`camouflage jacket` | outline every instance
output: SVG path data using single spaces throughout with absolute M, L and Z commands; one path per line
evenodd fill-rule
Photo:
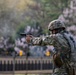
M 54 35 L 40 36 L 40 37 L 33 37 L 31 41 L 33 45 L 40 45 L 40 46 L 45 46 L 45 45 L 53 45 L 55 49 L 57 50 L 57 52 L 60 52 L 60 54 L 62 54 L 66 56 L 64 58 L 68 57 L 69 58 L 68 56 L 71 56 L 72 55 L 74 57 L 76 56 L 75 51 L 76 51 L 75 49 L 76 49 L 76 43 L 74 39 L 73 36 L 71 36 L 71 34 L 69 34 L 68 32 L 61 32 L 61 33 L 53 34 Z M 69 74 L 67 74 L 68 72 L 66 71 L 65 66 L 68 67 L 65 64 L 61 68 L 59 68 L 58 73 L 60 73 L 60 74 L 56 74 L 56 75 L 69 75 Z M 72 70 L 71 70 L 73 68 L 69 69 L 69 73 L 71 73 Z M 71 55 L 69 55 L 69 52 L 72 52 L 73 51 L 73 55 L 72 55 L 72 53 L 71 53 Z M 69 64 L 71 64 L 71 62 L 70 63 L 68 59 L 66 61 L 67 61 L 66 64 L 67 64 L 67 62 L 69 62 Z M 74 55 L 74 56 L 73 55 Z M 75 59 L 74 60 L 75 60 Z M 65 62 L 64 62 L 65 63 Z M 64 67 L 64 68 L 63 67 Z M 61 70 L 62 70 L 62 71 Z M 67 72 L 67 73 L 66 72 Z M 71 75 L 71 74 L 70 75 Z
M 47 35 L 47 36 L 33 37 L 31 41 L 33 45 L 39 45 L 43 46 L 48 45 L 53 45 L 57 51 L 61 52 L 61 53 L 65 52 L 63 53 L 68 53 L 70 49 L 68 42 L 61 33 L 57 33 L 59 34 Z
M 68 54 L 70 53 L 71 59 L 72 61 L 76 61 L 76 41 L 73 36 L 73 35 L 66 31 L 62 31 L 62 32 L 56 34 L 44 36 L 37 37 L 33 37 L 31 41 L 33 45 L 38 45 L 42 46 L 49 45 L 53 45 L 57 52 L 59 52 L 63 54 L 63 53 L 67 55 Z

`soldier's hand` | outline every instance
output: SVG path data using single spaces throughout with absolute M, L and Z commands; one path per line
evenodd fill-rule
M 31 35 L 27 35 L 26 38 L 26 42 L 29 43 L 30 43 L 33 36 Z
M 56 66 L 60 68 L 63 64 L 63 62 L 59 54 L 54 54 L 53 57 L 54 63 Z

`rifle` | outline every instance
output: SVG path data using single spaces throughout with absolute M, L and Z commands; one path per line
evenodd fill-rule
M 21 36 L 25 36 L 26 37 L 28 35 L 32 35 L 30 32 L 28 33 L 20 33 Z

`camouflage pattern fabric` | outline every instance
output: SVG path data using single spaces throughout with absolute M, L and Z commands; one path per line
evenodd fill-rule
M 58 52 L 61 54 L 66 55 L 63 57 L 67 58 L 67 59 L 70 63 L 69 59 L 70 61 L 69 56 L 70 47 L 68 43 L 68 42 L 61 33 L 57 33 L 59 34 L 54 34 L 46 36 L 34 37 L 33 37 L 31 41 L 33 45 L 41 45 L 39 46 L 44 45 L 44 46 L 47 45 L 53 45 L 57 51 Z M 55 72 L 55 75 L 68 75 L 66 71 L 66 69 L 64 65 L 62 67 L 58 68 L 57 72 Z
M 55 34 L 57 35 L 51 35 L 38 37 L 33 37 L 32 40 L 31 40 L 33 45 L 53 45 L 56 49 L 57 50 L 61 52 L 67 53 L 70 48 L 69 47 L 68 43 L 64 37 L 60 34 Z
M 48 30 L 52 30 L 60 28 L 65 28 L 65 26 L 63 22 L 59 20 L 53 20 L 53 21 L 49 23 L 48 28 Z

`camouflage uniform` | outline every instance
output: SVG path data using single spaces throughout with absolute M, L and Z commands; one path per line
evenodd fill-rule
M 68 38 L 67 40 L 65 36 L 68 35 L 66 36 L 68 36 L 69 33 L 67 31 L 64 30 L 60 31 L 60 32 L 56 34 L 52 34 L 47 36 L 33 37 L 31 40 L 32 44 L 35 45 L 44 45 L 42 46 L 49 45 L 53 45 L 56 50 L 56 52 L 60 54 L 62 57 L 66 58 L 67 61 L 65 62 L 68 62 L 70 65 L 70 53 L 71 49 L 70 45 L 68 41 Z M 62 24 L 62 22 L 58 20 L 55 20 L 51 22 L 50 23 L 48 27 L 49 30 L 51 31 L 55 29 L 60 29 L 61 28 L 65 29 L 65 26 L 63 22 Z M 60 67 L 59 67 L 55 73 L 55 75 L 68 75 L 66 71 L 66 66 L 65 68 L 64 64 Z M 65 35 L 65 34 L 66 34 L 66 35 Z

